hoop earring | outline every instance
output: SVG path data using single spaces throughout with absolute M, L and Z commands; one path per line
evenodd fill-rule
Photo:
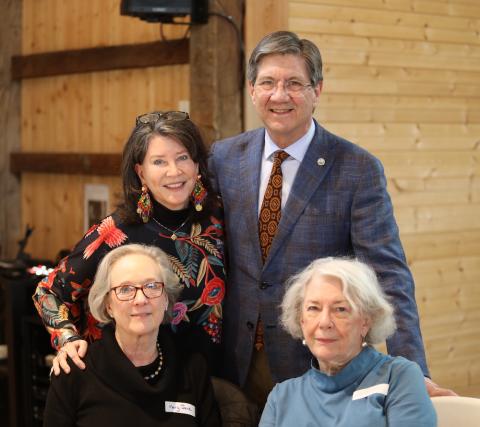
M 149 193 L 146 185 L 142 185 L 141 194 L 138 200 L 137 205 L 137 212 L 144 223 L 148 223 L 152 210 L 152 205 Z
M 203 206 L 202 204 L 206 198 L 207 196 L 207 191 L 203 184 L 201 180 L 201 175 L 198 175 L 195 184 L 192 194 L 193 203 L 196 211 L 199 212 L 203 210 Z

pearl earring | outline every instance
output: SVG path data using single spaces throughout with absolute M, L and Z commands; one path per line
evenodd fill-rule
M 366 336 L 361 336 L 362 340 L 362 347 L 367 347 L 368 345 L 367 341 L 366 340 Z

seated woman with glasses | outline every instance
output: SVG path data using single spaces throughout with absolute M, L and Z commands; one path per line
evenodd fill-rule
M 62 260 L 56 269 L 38 285 L 34 297 L 34 302 L 51 336 L 52 345 L 59 351 L 53 362 L 54 373 L 58 374 L 61 369 L 70 372 L 67 354 L 79 368 L 86 368 L 82 358 L 86 355 L 88 343 L 100 338 L 102 332 L 88 309 L 86 302 L 97 267 L 102 258 L 116 247 L 131 243 L 138 243 L 160 247 L 166 254 L 183 287 L 179 300 L 172 309 L 171 327 L 175 333 L 176 343 L 187 351 L 203 353 L 212 372 L 219 368 L 222 315 L 222 307 L 225 291 L 223 216 L 217 196 L 213 192 L 207 175 L 207 152 L 198 129 L 185 112 L 168 111 L 150 113 L 137 117 L 135 126 L 123 150 L 122 165 L 123 201 L 116 211 L 91 228 L 68 256 Z
M 436 414 L 427 392 L 423 375 L 418 365 L 401 357 L 393 357 L 379 353 L 371 346 L 383 341 L 393 333 L 396 327 L 392 306 L 387 300 L 372 269 L 358 260 L 339 258 L 324 258 L 313 261 L 309 266 L 292 278 L 283 299 L 281 319 L 284 328 L 295 338 L 301 338 L 313 356 L 310 370 L 300 377 L 288 380 L 276 385 L 270 393 L 258 427 L 325 426 L 388 427 L 436 427 Z
M 205 360 L 199 354 L 186 354 L 178 350 L 170 337 L 171 332 L 160 327 L 169 317 L 177 296 L 181 290 L 177 277 L 171 269 L 168 258 L 159 248 L 131 244 L 121 246 L 109 252 L 101 261 L 88 297 L 91 314 L 104 325 L 103 336 L 91 345 L 85 359 L 88 366 L 87 370 L 82 370 L 69 360 L 71 373 L 52 377 L 44 414 L 44 427 L 96 427 L 134 425 L 145 427 L 154 426 L 198 426 L 213 427 L 222 425 Z

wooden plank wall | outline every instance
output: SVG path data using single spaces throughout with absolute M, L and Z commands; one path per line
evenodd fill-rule
M 384 164 L 403 242 L 417 285 L 416 294 L 429 363 L 434 380 L 465 395 L 480 397 L 480 2 L 473 0 L 289 0 L 289 29 L 315 42 L 321 49 L 325 66 L 324 91 L 315 117 L 329 129 L 365 147 L 381 159 Z
M 22 111 L 21 129 L 22 152 L 120 152 L 133 126 L 137 114 L 156 109 L 178 109 L 180 101 L 189 100 L 189 65 L 184 65 L 101 72 L 23 80 L 21 93 Z M 120 0 L 23 0 L 22 41 L 22 55 L 46 52 L 157 41 L 162 38 L 159 24 L 148 24 L 136 18 L 120 16 Z M 116 196 L 120 190 L 119 178 L 112 177 L 102 177 L 35 174 L 23 174 L 21 188 L 22 210 L 22 223 L 33 225 L 36 229 L 26 250 L 34 256 L 53 259 L 61 248 L 70 248 L 83 234 L 83 189 L 85 183 L 101 183 L 109 185 L 111 205 L 115 204 Z M 166 39 L 182 37 L 187 29 L 182 26 L 163 26 L 163 34 Z
M 316 116 L 327 128 L 369 149 L 384 162 L 402 238 L 417 284 L 417 294 L 429 364 L 435 380 L 463 394 L 480 397 L 480 214 L 479 148 L 480 144 L 480 7 L 475 0 L 321 0 L 283 1 L 276 5 L 288 7 L 288 28 L 315 41 L 321 48 L 325 64 L 324 92 Z M 158 108 L 178 108 L 178 101 L 189 99 L 189 66 L 174 66 L 35 79 L 22 81 L 22 151 L 108 152 L 120 150 L 133 124 L 136 113 Z M 48 0 L 23 0 L 22 54 L 159 40 L 159 26 L 119 15 L 119 0 L 86 0 L 78 1 Z M 83 232 L 83 184 L 88 183 L 107 183 L 111 190 L 111 202 L 119 186 L 118 178 L 25 174 L 22 178 L 22 223 L 37 227 L 27 250 L 35 256 L 54 257 L 59 249 L 71 246 Z M 251 29 L 248 5 L 273 7 L 271 1 L 254 2 L 248 0 L 246 30 Z M 164 29 L 169 38 L 182 36 L 184 28 Z

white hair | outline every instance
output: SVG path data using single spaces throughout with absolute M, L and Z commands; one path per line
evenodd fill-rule
M 114 249 L 105 256 L 100 263 L 97 269 L 94 282 L 89 292 L 88 301 L 90 311 L 94 318 L 103 323 L 110 323 L 112 319 L 107 312 L 106 303 L 111 284 L 111 270 L 115 263 L 125 256 L 134 254 L 147 256 L 157 264 L 160 277 L 164 284 L 164 291 L 168 299 L 168 309 L 164 320 L 164 324 L 170 317 L 173 306 L 182 288 L 179 284 L 179 279 L 172 270 L 170 263 L 166 255 L 161 249 L 157 247 L 138 244 L 127 244 Z
M 364 340 L 369 344 L 377 344 L 382 342 L 394 333 L 396 329 L 396 323 L 394 315 L 394 310 L 380 286 L 375 273 L 372 268 L 356 259 L 327 257 L 315 260 L 303 270 L 287 281 L 287 289 L 281 304 L 282 312 L 280 321 L 285 330 L 295 338 L 303 338 L 303 335 L 300 322 L 306 286 L 315 278 L 328 276 L 338 279 L 342 285 L 342 292 L 355 313 L 359 313 L 371 319 L 371 326 Z

